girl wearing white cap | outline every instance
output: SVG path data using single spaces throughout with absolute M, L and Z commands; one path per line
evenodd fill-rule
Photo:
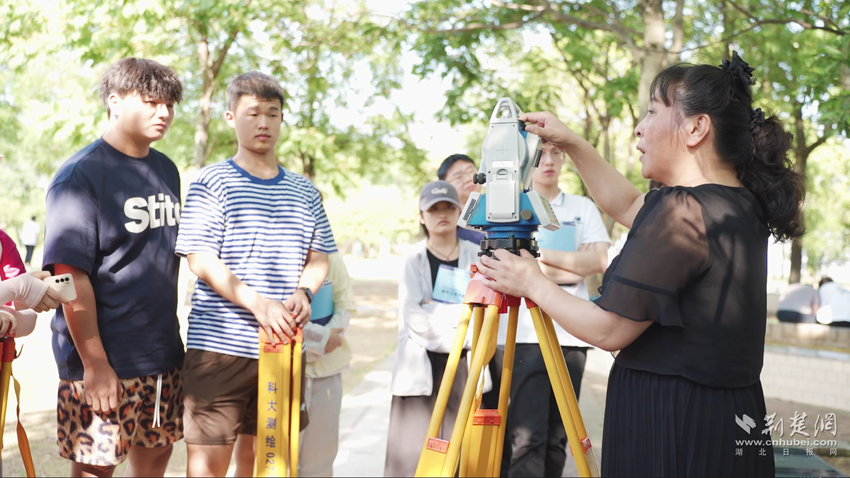
M 457 238 L 456 230 L 461 208 L 455 188 L 446 181 L 433 181 L 423 187 L 420 194 L 420 223 L 426 239 L 414 245 L 404 259 L 404 269 L 399 284 L 399 328 L 397 356 L 392 379 L 392 403 L 385 468 L 385 476 L 413 476 L 426 438 L 427 429 L 461 312 L 461 304 L 465 287 L 463 276 L 468 278 L 470 266 L 477 261 L 478 245 Z M 439 438 L 448 439 L 452 431 L 467 374 L 466 358 L 462 357 L 453 384 Z

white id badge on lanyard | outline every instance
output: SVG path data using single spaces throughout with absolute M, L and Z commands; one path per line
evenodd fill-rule
M 467 287 L 471 279 L 470 272 L 443 264 L 439 267 L 432 297 L 433 300 L 441 302 L 458 304 L 463 302 Z

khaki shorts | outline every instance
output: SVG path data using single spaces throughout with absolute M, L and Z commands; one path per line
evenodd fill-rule
M 256 435 L 258 408 L 257 400 L 258 388 L 258 360 L 193 349 L 189 349 L 186 354 L 184 365 L 185 408 L 184 417 L 186 443 L 201 445 L 219 445 L 234 444 L 238 434 Z
M 182 438 L 183 431 L 182 420 L 183 415 L 181 367 L 179 366 L 162 376 L 159 411 L 156 410 L 158 375 L 119 380 L 124 391 L 118 409 L 108 414 L 95 414 L 85 400 L 83 381 L 59 381 L 57 413 L 59 454 L 63 457 L 79 463 L 98 466 L 117 466 L 126 459 L 131 446 L 140 446 L 148 448 L 167 446 Z M 154 427 L 154 418 L 158 414 L 160 425 Z

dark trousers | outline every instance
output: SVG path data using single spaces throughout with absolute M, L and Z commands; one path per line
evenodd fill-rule
M 507 421 L 504 451 L 502 461 L 501 476 L 518 477 L 560 477 L 565 463 L 567 438 L 539 345 L 535 344 L 516 344 L 516 348 Z M 579 395 L 587 354 L 587 347 L 561 347 L 575 392 Z M 503 348 L 497 351 L 499 366 L 503 361 Z
M 785 310 L 779 310 L 777 313 L 777 317 L 780 322 L 793 323 L 817 323 L 816 317 L 811 314 L 803 314 L 799 312 L 795 311 Z
M 30 264 L 33 254 L 35 246 L 36 245 L 27 245 L 25 246 L 26 250 L 25 264 Z

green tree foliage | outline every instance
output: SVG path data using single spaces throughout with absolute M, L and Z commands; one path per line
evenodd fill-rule
M 186 91 L 170 133 L 157 145 L 183 167 L 199 167 L 234 154 L 236 147 L 233 133 L 221 120 L 225 111 L 224 88 L 230 79 L 243 71 L 262 70 L 280 78 L 286 92 L 285 124 L 277 155 L 282 163 L 342 193 L 353 179 L 399 169 L 418 179 L 426 154 L 412 143 L 406 128 L 410 118 L 384 103 L 385 109 L 371 108 L 376 118 L 359 117 L 357 122 L 340 122 L 331 112 L 345 112 L 348 107 L 369 107 L 388 97 L 400 85 L 399 46 L 393 33 L 366 16 L 362 3 L 323 1 L 262 3 L 249 0 L 208 1 L 204 0 L 131 0 L 105 3 L 92 0 L 70 0 L 49 6 L 41 5 L 22 10 L 11 0 L 3 0 L 1 24 L 16 25 L 19 17 L 34 20 L 3 38 L 12 46 L 0 55 L 0 63 L 12 73 L 14 105 L 35 104 L 46 114 L 37 127 L 57 140 L 55 150 L 37 152 L 39 158 L 50 158 L 42 171 L 50 173 L 60 161 L 103 131 L 105 115 L 97 100 L 97 78 L 110 62 L 126 56 L 148 57 L 173 67 L 182 77 Z M 78 108 L 72 115 L 55 115 L 59 104 L 72 103 Z M 348 97 L 357 85 L 361 85 L 360 103 L 349 104 Z M 21 86 L 20 79 L 36 81 L 40 86 Z M 45 70 L 58 73 L 44 76 Z
M 422 76 L 439 75 L 451 78 L 450 100 L 441 115 L 456 124 L 484 120 L 495 95 L 510 94 L 527 110 L 544 108 L 554 110 L 599 149 L 603 156 L 641 187 L 646 183 L 635 172 L 630 133 L 647 108 L 649 83 L 663 66 L 682 60 L 716 65 L 735 48 L 757 69 L 756 105 L 779 113 L 795 136 L 794 164 L 805 175 L 808 156 L 835 135 L 847 138 L 850 102 L 850 3 L 825 0 L 778 2 L 766 0 L 718 0 L 713 2 L 642 0 L 627 2 L 597 0 L 586 2 L 550 0 L 505 1 L 445 0 L 414 3 L 400 21 L 413 30 L 414 46 L 423 59 L 415 71 Z M 841 223 L 809 200 L 807 213 L 810 229 Z M 832 257 L 816 239 L 807 239 L 811 268 Z M 544 31 L 551 37 L 551 48 L 528 49 L 526 38 Z M 795 259 L 791 280 L 799 280 L 803 241 L 794 241 L 792 255 Z
M 848 158 L 846 145 L 832 139 L 812 153 L 807 173 L 809 188 L 807 196 L 806 213 L 807 228 L 812 232 L 805 236 L 803 242 L 806 259 L 805 263 L 811 275 L 817 276 L 830 265 L 847 263 L 850 258 L 850 193 L 850 162 Z
M 845 2 L 806 1 L 793 4 L 778 4 L 771 2 L 751 1 L 732 4 L 733 8 L 727 12 L 727 23 L 745 32 L 733 39 L 737 48 L 743 51 L 748 61 L 756 67 L 756 105 L 778 114 L 794 137 L 792 156 L 795 169 L 807 178 L 807 188 L 810 195 L 820 194 L 816 187 L 827 184 L 823 179 L 815 183 L 809 175 L 811 153 L 836 136 L 846 138 L 850 130 L 850 91 L 844 83 L 848 81 L 843 73 L 850 64 L 850 5 Z M 818 231 L 792 241 L 790 282 L 800 282 L 805 248 L 809 267 L 814 271 L 833 258 L 825 251 L 822 239 L 829 235 L 817 227 L 835 227 L 840 221 L 841 210 L 815 210 L 813 201 L 807 201 L 805 219 L 808 231 Z

